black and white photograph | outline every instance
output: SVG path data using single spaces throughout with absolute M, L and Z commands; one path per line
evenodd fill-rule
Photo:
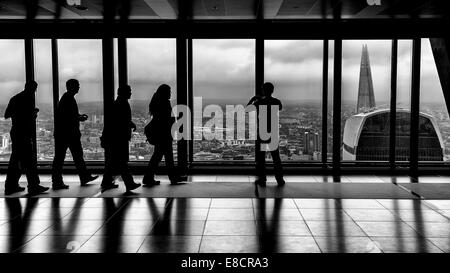
M 448 260 L 450 251 L 450 43 L 450 1 L 441 0 L 0 0 L 0 262 L 26 266 L 58 260 L 80 268 L 88 263 L 132 270 L 160 270 L 164 272 L 286 272 L 312 265 L 348 270 L 338 263 L 350 264 L 359 259 L 380 268 L 390 262 L 430 264 L 426 259 Z

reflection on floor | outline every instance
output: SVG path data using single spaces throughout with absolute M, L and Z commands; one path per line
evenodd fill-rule
M 363 183 L 376 189 L 375 185 L 394 186 L 403 193 L 394 199 L 381 190 L 377 198 L 356 199 L 340 198 L 340 192 L 316 193 L 319 198 L 294 198 L 282 195 L 278 198 L 175 198 L 164 196 L 150 198 L 140 195 L 129 198 L 119 194 L 106 198 L 59 198 L 49 194 L 31 198 L 17 197 L 0 199 L 0 252 L 42 252 L 46 253 L 67 252 L 85 253 L 102 252 L 162 253 L 171 252 L 207 253 L 258 252 L 266 253 L 283 252 L 295 253 L 332 252 L 368 253 L 391 252 L 403 253 L 410 252 L 450 252 L 450 194 L 442 193 L 439 198 L 430 198 L 431 194 L 439 192 L 439 186 L 450 185 L 448 177 L 432 176 L 415 179 L 408 177 L 385 177 L 368 175 L 335 177 L 319 176 L 286 176 L 287 185 L 338 183 L 361 188 Z M 199 182 L 212 182 L 252 184 L 252 176 L 199 176 L 190 177 L 190 182 L 184 189 L 192 188 Z M 82 191 L 76 176 L 68 175 L 64 178 L 75 194 Z M 98 193 L 99 180 L 88 189 Z M 268 190 L 277 188 L 269 183 Z M 44 183 L 50 178 L 42 175 Z M 0 175 L 0 181 L 4 181 L 4 175 Z M 266 190 L 260 188 L 260 194 Z M 416 191 L 422 194 L 412 194 Z
M 265 253 L 282 252 L 298 253 L 331 252 L 363 252 L 367 253 L 392 252 L 450 252 L 450 200 L 378 199 L 259 199 L 240 198 L 236 199 L 214 198 L 31 198 L 1 198 L 0 203 L 0 252 L 42 252 L 46 253 L 67 252 L 89 253 L 98 252 L 130 252 L 134 253 L 171 252 L 209 253 L 214 252 L 261 252 Z

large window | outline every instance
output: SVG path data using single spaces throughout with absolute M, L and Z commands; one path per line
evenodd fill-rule
M 420 106 L 421 117 L 419 123 L 419 160 L 426 161 L 450 161 L 450 122 L 449 115 L 443 94 L 443 92 L 431 46 L 429 39 L 421 39 L 421 55 Z
M 101 40 L 70 40 L 64 39 L 58 41 L 58 49 L 60 98 L 66 90 L 65 84 L 68 79 L 75 78 L 80 82 L 80 90 L 76 97 L 80 114 L 87 114 L 89 117 L 87 121 L 81 123 L 80 127 L 82 136 L 81 141 L 84 152 L 84 156 L 86 160 L 104 160 L 104 152 L 100 145 L 100 138 L 103 128 L 103 123 L 104 119 L 103 112 L 103 92 L 102 69 L 102 44 Z M 68 151 L 67 160 L 71 160 L 71 155 Z
M 282 161 L 321 161 L 322 117 L 322 90 L 323 56 L 323 41 L 319 40 L 302 40 L 298 41 L 274 40 L 267 40 L 265 44 L 264 80 L 271 82 L 275 85 L 274 97 L 278 98 L 282 101 L 283 109 L 280 113 L 280 143 L 279 148 Z
M 36 124 L 37 158 L 38 160 L 47 161 L 52 161 L 54 156 L 54 138 L 53 134 L 54 130 L 53 99 L 52 68 L 51 40 L 37 39 L 34 42 L 34 51 L 35 79 L 38 84 L 38 91 L 36 95 L 36 106 L 40 109 Z
M 171 88 L 172 92 L 171 101 L 172 105 L 176 104 L 177 89 L 176 82 L 176 39 L 127 39 L 128 75 L 129 79 L 129 83 L 132 89 L 132 96 L 130 102 L 132 109 L 133 120 L 137 127 L 137 131 L 133 133 L 130 145 L 130 160 L 149 160 L 153 152 L 154 146 L 148 143 L 144 134 L 144 127 L 149 121 L 149 103 L 154 93 L 161 84 L 168 84 Z M 173 142 L 175 160 L 177 153 L 177 148 L 176 141 Z
M 24 40 L 0 40 L 0 116 L 0 161 L 8 161 L 11 153 L 11 139 L 9 134 L 11 127 L 11 119 L 5 120 L 4 117 L 4 112 L 11 97 L 23 90 L 26 78 L 25 73 L 25 61 Z
M 344 40 L 342 47 L 342 110 L 341 114 L 342 142 L 342 160 L 347 161 L 357 160 L 366 161 L 389 161 L 389 120 L 390 104 L 391 44 L 391 40 Z
M 254 128 L 254 119 L 250 119 L 249 115 L 245 115 L 245 121 L 237 116 L 234 112 L 225 110 L 245 105 L 255 93 L 255 40 L 244 39 L 200 40 L 193 40 L 193 61 L 194 117 L 194 142 L 193 155 L 194 161 L 206 161 L 217 160 L 221 161 L 232 160 L 254 160 L 255 154 L 254 140 L 251 140 L 249 128 Z M 236 129 L 245 127 L 245 137 L 240 137 Z

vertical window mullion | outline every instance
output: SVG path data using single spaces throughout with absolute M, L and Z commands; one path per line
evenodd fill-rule
M 176 41 L 176 57 L 177 63 L 176 67 L 177 71 L 177 104 L 182 105 L 187 105 L 187 39 L 184 35 L 180 35 Z M 178 168 L 184 171 L 187 166 L 187 140 L 182 139 L 177 142 L 177 154 Z M 187 130 L 190 128 L 183 128 L 183 130 Z
M 25 67 L 26 81 L 32 81 L 35 79 L 34 72 L 34 56 L 33 39 L 29 38 L 24 39 L 25 47 Z M 36 129 L 36 119 L 33 125 L 33 136 L 32 134 L 33 142 L 33 161 L 37 163 L 37 150 Z M 33 105 L 35 105 L 35 96 L 34 98 Z
M 323 61 L 322 84 L 322 152 L 322 164 L 326 167 L 327 159 L 327 144 L 328 138 L 327 129 L 328 123 L 327 125 L 328 102 L 328 60 L 329 42 L 326 38 L 323 42 Z
M 421 58 L 421 38 L 413 38 L 412 61 L 412 66 L 411 89 L 411 106 L 410 147 L 410 173 L 413 175 L 417 175 L 418 168 L 419 146 L 419 125 L 420 91 L 420 80 Z
M 398 42 L 397 38 L 392 40 L 391 63 L 391 84 L 390 115 L 390 129 L 389 161 L 390 169 L 393 170 L 395 169 L 396 155 L 396 115 L 397 93 L 397 73 L 398 51 Z
M 192 55 L 193 53 L 192 38 L 188 38 L 187 43 L 187 81 L 188 87 L 187 85 L 188 99 L 188 107 L 191 113 L 190 122 L 189 127 L 190 125 L 190 139 L 188 143 L 188 159 L 189 163 L 193 163 L 194 137 L 194 120 L 193 97 L 193 57 Z
M 340 38 L 335 40 L 334 51 L 334 72 L 333 89 L 334 93 L 333 100 L 333 171 L 337 173 L 340 171 L 341 143 L 341 97 L 342 89 L 341 91 L 342 73 L 342 39 Z
M 127 42 L 126 38 L 122 37 L 118 39 L 118 45 L 117 49 L 118 55 L 118 66 L 119 86 L 120 86 L 128 84 L 128 73 L 127 52 Z

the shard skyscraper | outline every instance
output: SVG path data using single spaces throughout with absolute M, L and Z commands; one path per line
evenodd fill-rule
M 363 45 L 362 52 L 360 68 L 359 87 L 358 91 L 357 108 L 357 113 L 363 112 L 375 108 L 375 99 L 374 94 L 372 77 L 369 57 L 367 45 Z

